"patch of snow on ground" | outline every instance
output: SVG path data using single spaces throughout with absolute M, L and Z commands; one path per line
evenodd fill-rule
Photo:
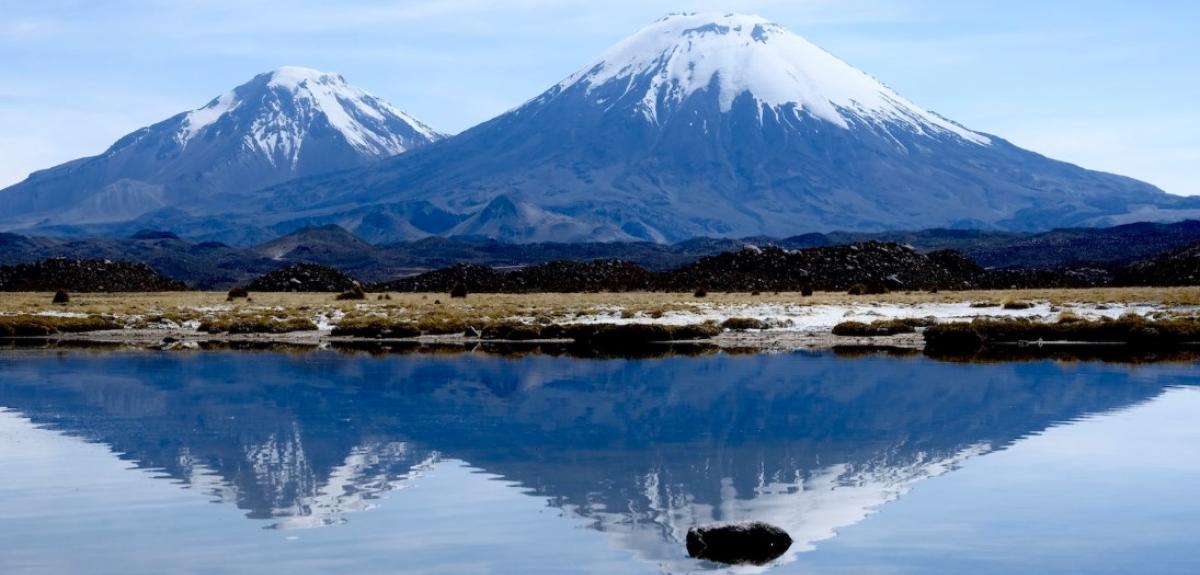
M 323 312 L 317 313 L 313 319 L 317 325 L 319 331 L 328 332 L 332 331 L 340 321 L 345 317 L 345 312 L 336 309 L 329 313 Z
M 89 314 L 77 312 L 53 311 L 41 311 L 33 315 L 47 317 L 72 318 L 84 318 L 89 317 Z
M 640 314 L 630 317 L 623 317 L 620 308 L 613 308 L 601 313 L 577 317 L 569 322 L 587 324 L 649 324 L 682 325 L 714 321 L 719 323 L 731 318 L 751 318 L 766 321 L 777 329 L 791 331 L 826 331 L 845 321 L 870 322 L 883 319 L 934 318 L 941 322 L 966 321 L 984 317 L 1005 318 L 1025 318 L 1047 321 L 1056 321 L 1063 311 L 1071 311 L 1085 319 L 1117 318 L 1130 312 L 1143 316 L 1173 308 L 1146 304 L 1074 305 L 1062 306 L 1060 311 L 1052 311 L 1050 304 L 1040 303 L 1024 310 L 1007 310 L 1000 307 L 974 308 L 969 301 L 964 303 L 896 304 L 885 303 L 840 305 L 752 304 L 725 305 L 719 304 L 695 304 L 696 312 L 680 311 L 666 312 L 659 319 Z

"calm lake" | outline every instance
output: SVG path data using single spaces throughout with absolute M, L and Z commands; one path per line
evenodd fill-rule
M 216 352 L 0 351 L 0 573 L 447 573 L 687 573 L 726 569 L 689 559 L 683 544 L 688 527 L 722 521 L 761 520 L 786 528 L 796 542 L 776 564 L 731 571 L 780 573 L 1200 573 L 1200 363 L 1027 362 L 945 363 L 920 356 L 839 355 L 829 352 L 594 360 L 545 355 Z

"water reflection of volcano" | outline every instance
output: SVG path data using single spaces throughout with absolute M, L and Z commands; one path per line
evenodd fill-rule
M 482 356 L 348 358 L 337 355 L 223 354 L 131 354 L 0 357 L 0 405 L 15 409 L 39 424 L 107 445 L 121 457 L 205 491 L 279 527 L 317 526 L 342 521 L 347 513 L 364 509 L 385 493 L 417 480 L 444 455 L 500 476 L 609 535 L 616 544 L 669 571 L 694 567 L 683 559 L 679 545 L 688 526 L 715 521 L 759 518 L 786 527 L 796 540 L 792 555 L 860 520 L 922 479 L 942 474 L 969 457 L 997 449 L 1053 424 L 1147 400 L 1174 382 L 1153 370 L 1089 364 L 1066 366 L 1051 363 L 952 365 L 915 358 L 838 359 L 828 355 L 722 356 L 635 361 L 585 361 L 545 356 L 513 360 Z

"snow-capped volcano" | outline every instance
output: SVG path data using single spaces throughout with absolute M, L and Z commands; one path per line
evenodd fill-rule
M 366 157 L 385 157 L 397 154 L 441 138 L 435 131 L 384 101 L 347 83 L 343 77 L 306 68 L 288 66 L 256 77 L 251 82 L 215 99 L 205 106 L 185 114 L 177 129 L 176 140 L 186 149 L 189 143 L 214 131 L 219 136 L 224 128 L 241 136 L 241 145 L 274 161 L 297 163 L 305 141 L 313 130 L 332 129 L 343 142 Z M 239 114 L 239 108 L 249 107 L 252 114 Z
M 876 80 L 788 30 L 761 17 L 737 14 L 678 14 L 667 16 L 609 49 L 596 61 L 557 86 L 561 93 L 581 84 L 589 95 L 595 95 L 597 106 L 611 106 L 633 102 L 633 108 L 652 121 L 663 121 L 695 92 L 715 92 L 721 112 L 730 113 L 737 98 L 746 95 L 767 113 L 815 117 L 847 130 L 856 123 L 885 127 L 891 123 L 934 134 L 952 134 L 970 142 L 985 145 L 991 140 L 920 108 Z M 614 99 L 607 95 L 619 90 L 622 94 Z
M 878 81 L 778 25 L 756 16 L 729 14 L 668 16 L 614 45 L 594 61 L 521 106 L 442 143 L 357 171 L 294 181 L 263 192 L 262 210 L 281 220 L 306 209 L 328 215 L 421 201 L 469 218 L 485 213 L 498 199 L 521 210 L 507 210 L 503 226 L 482 227 L 476 232 L 511 241 L 644 239 L 669 242 L 699 236 L 785 236 L 816 231 L 970 227 L 1026 230 L 1065 226 L 1104 224 L 1134 211 L 1165 219 L 1197 205 L 1136 180 L 1083 169 L 1021 149 L 997 137 L 978 133 L 920 107 Z
M 102 154 L 32 174 L 27 180 L 0 193 L 0 218 L 36 223 L 69 224 L 126 220 L 167 206 L 203 212 L 220 211 L 229 198 L 293 178 L 358 167 L 440 140 L 440 134 L 381 99 L 347 83 L 341 76 L 298 67 L 284 67 L 259 75 L 197 109 L 177 115 L 123 137 Z

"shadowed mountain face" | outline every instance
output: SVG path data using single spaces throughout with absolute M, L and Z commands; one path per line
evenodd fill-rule
M 615 45 L 600 58 L 519 108 L 439 144 L 365 169 L 292 182 L 255 194 L 270 217 L 280 221 L 306 213 L 320 213 L 332 221 L 369 203 L 384 206 L 423 200 L 470 218 L 454 230 L 517 242 L 637 239 L 668 243 L 694 237 L 784 236 L 834 230 L 864 231 L 942 227 L 1027 230 L 1156 219 L 1178 219 L 1200 212 L 1198 200 L 1171 196 L 1148 184 L 1063 163 L 1017 147 L 1000 138 L 974 132 L 930 112 L 784 28 L 751 15 L 670 15 Z
M 582 360 L 544 356 L 508 359 L 480 355 L 357 357 L 321 352 L 302 355 L 219 353 L 215 354 L 0 355 L 0 405 L 47 427 L 108 446 L 122 458 L 204 491 L 275 528 L 310 527 L 350 520 L 386 492 L 420 481 L 425 472 L 445 460 L 459 460 L 511 482 L 608 535 L 614 544 L 669 572 L 695 569 L 678 552 L 689 526 L 717 521 L 761 519 L 785 527 L 796 541 L 790 558 L 862 520 L 921 481 L 950 471 L 963 461 L 1001 448 L 1050 426 L 1149 400 L 1169 385 L 1186 384 L 1186 373 L 1095 364 L 1065 365 L 1048 362 L 978 365 L 938 363 L 919 358 L 841 359 L 825 354 L 620 360 Z

